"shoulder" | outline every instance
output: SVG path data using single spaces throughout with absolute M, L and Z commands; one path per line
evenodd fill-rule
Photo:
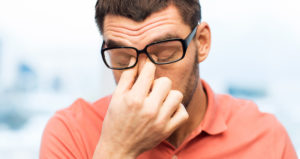
M 88 102 L 83 99 L 80 98 L 78 99 L 72 104 L 68 107 L 64 109 L 60 110 L 55 113 L 54 118 L 56 117 L 61 118 L 73 120 L 83 121 L 87 120 L 87 121 L 91 120 L 92 121 L 96 119 L 99 120 L 103 120 L 107 110 L 108 106 L 109 105 L 111 96 L 107 96 L 100 99 L 93 103 Z
M 43 134 L 40 152 L 40 158 L 49 158 L 44 156 L 53 156 L 51 158 L 86 158 L 87 155 L 92 155 L 92 151 L 96 145 L 100 136 L 101 129 L 103 120 L 110 100 L 109 96 L 101 99 L 94 103 L 90 103 L 82 99 L 77 100 L 70 106 L 64 109 L 57 111 L 50 119 L 47 124 Z
M 254 123 L 259 121 L 269 125 L 277 126 L 281 124 L 279 122 L 274 115 L 269 113 L 263 112 L 260 111 L 258 105 L 254 102 L 250 100 L 241 99 L 233 97 L 229 95 L 218 94 L 217 96 L 216 94 L 216 103 L 218 107 L 218 109 L 221 109 L 223 115 L 227 122 L 247 122 L 249 125 L 249 122 Z
M 240 140 L 236 143 L 248 145 L 249 150 L 253 146 L 262 148 L 266 152 L 274 152 L 274 156 L 282 156 L 282 158 L 296 158 L 296 154 L 291 141 L 285 128 L 276 117 L 272 114 L 260 111 L 258 106 L 253 101 L 241 99 L 236 98 L 229 95 L 216 95 L 216 101 L 219 108 L 222 112 L 225 121 L 228 128 L 225 134 L 235 142 L 235 138 Z
M 281 123 L 277 119 L 273 114 L 268 113 L 260 111 L 258 105 L 253 102 L 253 101 L 236 98 L 229 95 L 217 95 L 216 98 L 218 109 L 222 110 L 222 115 L 230 132 L 233 131 L 243 134 L 249 134 L 250 131 L 252 135 L 253 134 L 258 135 L 258 134 L 270 137 L 271 138 L 278 136 L 278 134 L 285 132 L 285 130 Z

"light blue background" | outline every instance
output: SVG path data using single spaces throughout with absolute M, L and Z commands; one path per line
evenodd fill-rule
M 71 0 L 11 0 L 7 1 L 1 0 L 0 5 L 0 157 L 7 159 L 27 159 L 38 158 L 39 145 L 42 132 L 47 121 L 56 110 L 69 106 L 75 100 L 80 97 L 92 102 L 103 96 L 111 93 L 115 87 L 111 71 L 105 68 L 99 54 L 101 39 L 94 21 L 94 9 L 95 1 Z M 225 1 L 217 0 L 201 0 L 203 21 L 210 23 L 212 34 L 212 48 L 208 59 L 200 65 L 200 74 L 211 86 L 215 92 L 224 93 L 230 93 L 236 96 L 253 100 L 258 104 L 261 110 L 275 114 L 286 128 L 299 156 L 300 152 L 300 107 L 299 103 L 300 77 L 300 20 L 300 0 L 229 0 Z

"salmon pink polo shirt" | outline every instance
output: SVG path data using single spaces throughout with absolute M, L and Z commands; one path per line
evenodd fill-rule
M 137 159 L 296 159 L 297 156 L 290 139 L 285 129 L 273 115 L 260 112 L 256 104 L 250 101 L 234 98 L 228 95 L 214 94 L 208 84 L 202 80 L 203 86 L 207 94 L 208 100 L 208 104 L 206 113 L 202 122 L 185 140 L 180 146 L 176 148 L 166 141 L 164 141 L 154 148 L 141 154 Z M 54 116 L 49 121 L 44 131 L 41 144 L 40 155 L 40 159 L 92 159 L 95 148 L 101 135 L 101 130 L 104 117 L 110 102 L 111 96 L 107 96 L 94 103 L 88 103 L 82 99 L 78 99 L 69 107 L 56 112 Z

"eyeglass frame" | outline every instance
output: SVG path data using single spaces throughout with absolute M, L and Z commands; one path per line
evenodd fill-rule
M 103 48 L 104 44 L 105 46 L 105 41 L 104 39 L 102 45 L 101 49 L 101 53 L 103 61 L 105 64 L 109 69 L 118 70 L 122 70 L 129 69 L 135 67 L 138 62 L 138 58 L 140 54 L 145 53 L 148 58 L 149 58 L 151 62 L 157 65 L 161 65 L 174 63 L 179 61 L 183 59 L 184 58 L 188 47 L 190 43 L 194 37 L 196 33 L 198 25 L 196 25 L 192 31 L 185 39 L 177 38 L 170 39 L 154 42 L 147 45 L 141 50 L 138 50 L 138 49 L 134 47 L 120 46 L 115 47 Z M 167 62 L 163 63 L 158 63 L 154 61 L 147 51 L 147 48 L 150 46 L 160 43 L 164 42 L 168 42 L 171 41 L 177 41 L 181 42 L 183 49 L 183 53 L 182 57 L 174 61 Z M 121 68 L 114 68 L 109 66 L 105 58 L 105 56 L 104 52 L 108 50 L 117 49 L 120 48 L 133 49 L 137 52 L 136 61 L 132 66 Z

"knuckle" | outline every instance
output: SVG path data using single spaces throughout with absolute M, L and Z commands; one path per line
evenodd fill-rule
M 140 108 L 142 106 L 143 102 L 141 99 L 136 96 L 132 94 L 127 94 L 125 97 L 125 101 L 128 107 L 135 108 Z
M 154 111 L 156 114 L 159 110 L 159 105 L 157 101 L 156 103 L 154 98 L 153 100 L 153 97 L 147 97 L 146 99 L 145 97 L 144 103 L 144 107 L 150 109 L 150 111 Z
M 164 131 L 162 131 L 164 127 L 160 125 L 156 125 L 153 129 L 153 130 L 156 134 L 160 134 Z
M 157 121 L 156 124 L 157 129 L 159 129 L 159 131 L 160 131 L 165 128 L 166 122 L 165 120 L 159 120 L 161 121 Z
M 155 125 L 153 128 L 154 131 L 158 133 L 162 133 L 164 130 L 166 126 L 166 122 L 164 121 L 157 121 L 156 120 Z
M 148 109 L 150 110 L 144 111 L 143 116 L 144 117 L 148 119 L 154 119 L 156 116 L 156 112 L 154 110 Z
M 151 105 L 151 103 L 153 103 L 149 97 L 146 97 L 144 101 L 144 105 L 149 106 L 147 105 Z

